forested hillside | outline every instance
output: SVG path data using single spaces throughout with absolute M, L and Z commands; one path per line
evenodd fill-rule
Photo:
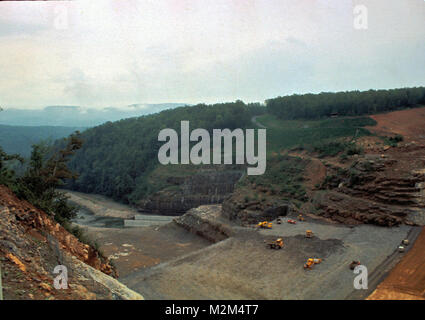
M 399 109 L 425 104 L 425 87 L 418 87 L 416 88 L 407 88 L 387 90 L 371 90 L 362 92 L 358 91 L 330 93 L 295 95 L 287 96 L 266 100 L 267 111 L 272 114 L 282 119 L 315 119 L 329 116 L 336 113 L 340 115 L 351 116 L 355 116 L 378 113 L 388 111 L 393 111 Z
M 114 123 L 109 122 L 97 127 L 89 129 L 82 133 L 83 145 L 82 149 L 78 151 L 69 164 L 72 169 L 80 173 L 80 177 L 74 182 L 70 182 L 69 187 L 82 192 L 102 194 L 121 201 L 133 203 L 151 192 L 156 191 L 152 185 L 148 183 L 147 177 L 158 164 L 157 155 L 159 148 L 163 143 L 158 141 L 158 132 L 164 128 L 172 128 L 180 133 L 180 120 L 190 120 L 190 129 L 203 128 L 210 130 L 217 128 L 243 128 L 252 126 L 250 120 L 253 114 L 261 113 L 262 108 L 255 104 L 246 105 L 241 100 L 236 102 L 211 105 L 202 104 L 190 107 L 182 107 L 161 112 L 157 114 L 122 120 Z

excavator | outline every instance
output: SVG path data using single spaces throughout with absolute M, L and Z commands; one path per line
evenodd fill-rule
M 268 229 L 272 229 L 272 223 L 270 222 L 265 221 L 258 223 L 257 227 L 260 228 Z
M 312 238 L 313 237 L 313 233 L 312 230 L 306 230 L 305 237 L 308 238 Z
M 281 249 L 283 247 L 284 243 L 282 238 L 278 238 L 277 240 L 267 242 L 267 246 L 268 245 L 270 249 Z
M 316 258 L 309 258 L 305 264 L 304 265 L 304 269 L 312 269 L 312 267 L 316 264 L 320 264 L 322 261 L 322 259 Z
M 305 219 L 303 215 L 301 214 L 298 215 L 298 220 L 301 221 L 305 221 Z

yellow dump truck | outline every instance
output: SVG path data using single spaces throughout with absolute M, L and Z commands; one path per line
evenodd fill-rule
M 258 223 L 257 227 L 260 228 L 268 229 L 272 229 L 272 223 L 270 222 L 265 221 Z
M 267 244 L 270 249 L 281 249 L 283 247 L 284 243 L 282 238 L 277 238 L 279 239 L 267 242 Z

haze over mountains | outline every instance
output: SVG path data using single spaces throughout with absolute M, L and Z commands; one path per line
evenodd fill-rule
M 103 109 L 85 108 L 78 106 L 48 106 L 42 109 L 18 109 L 3 107 L 4 110 L 0 113 L 0 124 L 4 125 L 21 126 L 57 126 L 80 127 L 90 127 L 99 125 L 108 121 L 115 121 L 127 118 L 140 116 L 150 114 L 185 105 L 184 103 L 162 103 L 160 104 L 134 104 L 123 107 L 108 107 Z
M 82 131 L 89 127 L 97 126 L 109 121 L 113 121 L 155 113 L 185 105 L 184 103 L 164 103 L 162 104 L 134 104 L 119 108 L 117 107 L 110 107 L 102 109 L 89 108 L 85 108 L 77 106 L 49 106 L 42 109 L 16 109 L 3 107 L 3 111 L 0 112 L 0 146 L 7 152 L 13 154 L 17 153 L 25 157 L 29 157 L 31 150 L 31 146 L 42 141 L 53 141 L 67 136 L 77 130 Z

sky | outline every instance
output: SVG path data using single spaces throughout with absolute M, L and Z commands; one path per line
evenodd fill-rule
M 397 88 L 425 85 L 425 0 L 191 0 L 137 1 L 79 0 L 70 2 L 60 1 L 0 2 L 0 105 L 4 108 L 39 108 L 50 105 L 74 105 L 92 108 L 118 107 L 136 103 L 182 102 L 193 104 L 242 100 L 246 102 L 262 102 L 266 99 L 296 93 Z M 358 29 L 353 26 L 358 15 L 353 8 L 363 4 L 367 10 L 367 29 Z

